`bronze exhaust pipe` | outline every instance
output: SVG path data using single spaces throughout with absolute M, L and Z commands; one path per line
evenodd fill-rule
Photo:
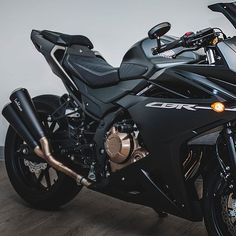
M 75 179 L 77 183 L 87 187 L 89 187 L 91 184 L 87 179 L 73 171 L 73 170 L 67 167 L 62 163 L 56 160 L 52 155 L 50 151 L 50 149 L 48 141 L 46 137 L 44 137 L 39 140 L 42 148 L 42 152 L 41 149 L 40 149 L 34 150 L 37 155 L 42 157 L 47 163 L 57 170 Z M 40 152 L 38 151 L 40 150 Z
M 35 154 L 43 159 L 51 166 L 57 170 L 75 179 L 77 183 L 83 185 L 87 187 L 91 184 L 87 179 L 73 171 L 73 170 L 67 167 L 62 163 L 58 161 L 52 156 L 47 138 L 45 136 L 43 128 L 41 123 L 38 118 L 33 102 L 27 90 L 25 89 L 19 89 L 12 93 L 11 97 L 12 103 L 4 107 L 2 113 L 9 123 L 28 145 L 34 150 Z

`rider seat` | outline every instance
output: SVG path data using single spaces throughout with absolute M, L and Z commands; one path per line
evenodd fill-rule
M 68 72 L 74 77 L 75 84 L 79 78 L 85 83 L 91 87 L 96 88 L 111 86 L 117 84 L 119 81 L 118 69 L 113 67 L 106 62 L 103 58 L 97 56 L 94 51 L 90 50 L 86 47 L 78 45 L 74 45 L 67 49 L 66 55 L 64 59 L 63 64 Z
M 40 32 L 42 36 L 49 41 L 57 45 L 67 47 L 66 54 L 63 61 L 63 64 L 68 73 L 73 77 L 75 83 L 77 83 L 79 79 L 91 87 L 96 88 L 102 87 L 111 86 L 119 82 L 118 70 L 110 65 L 102 58 L 97 56 L 93 50 L 93 45 L 91 41 L 87 37 L 80 35 L 69 35 L 51 31 L 44 30 Z

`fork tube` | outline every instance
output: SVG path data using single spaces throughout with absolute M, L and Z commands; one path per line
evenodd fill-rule
M 233 175 L 234 182 L 236 183 L 236 154 L 234 138 L 234 134 L 232 130 L 232 125 L 230 121 L 229 123 L 227 123 L 225 131 L 225 135 L 227 146 L 229 153 L 230 162 L 231 166 L 231 172 Z

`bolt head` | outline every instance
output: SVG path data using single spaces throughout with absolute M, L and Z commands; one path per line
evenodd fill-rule
M 26 155 L 27 153 L 28 155 L 28 149 L 26 148 L 25 147 L 22 151 L 22 153 Z

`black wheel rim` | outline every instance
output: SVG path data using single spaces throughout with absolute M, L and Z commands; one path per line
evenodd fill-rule
M 60 176 L 60 173 L 47 164 L 43 159 L 38 163 L 38 159 L 31 149 L 30 152 L 27 156 L 20 152 L 22 145 L 26 145 L 21 138 L 17 134 L 15 145 L 15 155 L 14 157 L 15 161 L 14 165 L 21 177 L 21 179 L 27 187 L 31 188 L 33 192 L 34 191 L 38 193 L 43 193 L 52 191 L 56 185 Z M 52 122 L 48 121 L 48 115 L 44 113 L 39 113 L 40 117 L 46 133 L 48 138 L 53 138 L 54 135 L 61 126 L 55 121 Z M 34 160 L 36 161 L 31 161 Z
M 232 191 L 231 191 L 227 188 L 226 187 L 224 192 L 220 195 L 217 193 L 221 186 L 223 182 L 223 178 L 220 178 L 215 186 L 214 190 L 214 194 L 211 209 L 212 218 L 213 220 L 214 226 L 217 232 L 217 235 L 222 236 L 231 236 L 236 235 L 236 216 L 234 220 L 235 221 L 231 221 L 230 216 L 228 211 L 230 208 L 229 209 L 230 204 L 229 201 L 232 195 Z

